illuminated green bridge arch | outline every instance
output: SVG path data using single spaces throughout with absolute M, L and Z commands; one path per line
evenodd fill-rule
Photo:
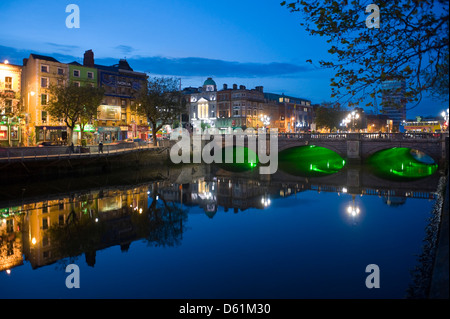
M 333 133 L 328 134 L 314 133 L 301 133 L 297 134 L 281 133 L 278 139 L 278 149 L 281 151 L 291 148 L 306 145 L 314 145 L 330 149 L 338 154 L 343 158 L 347 160 L 361 161 L 367 159 L 377 152 L 388 149 L 396 148 L 408 148 L 420 151 L 428 155 L 437 163 L 442 163 L 447 160 L 448 146 L 448 133 L 438 133 L 440 134 L 426 133 L 413 134 L 405 133 Z

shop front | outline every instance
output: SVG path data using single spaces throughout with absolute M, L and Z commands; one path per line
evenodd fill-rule
M 149 126 L 143 125 L 130 124 L 128 127 L 128 131 L 127 138 L 130 139 L 138 139 L 147 140 L 149 135 L 150 130 Z
M 86 124 L 84 127 L 83 131 L 83 135 L 82 137 L 81 132 L 80 125 L 77 124 L 74 129 L 74 135 L 73 139 L 75 144 L 82 144 L 82 139 L 86 140 L 86 145 L 94 144 L 94 138 L 96 130 L 96 128 L 91 124 Z
M 45 142 L 51 142 L 57 144 L 67 144 L 67 127 L 65 126 L 37 126 L 35 127 L 36 139 L 36 143 Z
M 22 141 L 21 140 L 21 135 L 22 130 L 20 120 L 20 118 L 14 117 L 7 117 L 5 116 L 0 119 L 0 146 L 5 146 L 5 147 L 9 146 L 16 147 L 20 145 Z
M 115 142 L 119 140 L 119 136 L 121 136 L 121 131 L 120 127 L 113 126 L 111 127 L 98 127 L 98 132 L 97 130 L 98 136 L 98 142 L 106 143 L 110 143 Z

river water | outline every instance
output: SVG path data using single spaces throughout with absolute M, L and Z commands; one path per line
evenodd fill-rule
M 280 171 L 271 176 L 259 175 L 256 169 L 233 172 L 219 167 L 203 165 L 189 165 L 126 171 L 102 175 L 41 182 L 26 182 L 1 188 L 0 253 L 0 298 L 258 298 L 404 298 L 411 281 L 411 271 L 416 265 L 436 196 L 435 192 L 441 174 L 438 170 L 427 176 L 405 180 L 386 179 L 363 166 L 346 166 L 331 174 L 308 175 Z M 79 267 L 79 288 L 68 289 L 66 267 L 73 264 Z M 379 288 L 368 288 L 366 281 L 379 283 Z M 368 265 L 376 265 L 378 271 L 369 270 Z

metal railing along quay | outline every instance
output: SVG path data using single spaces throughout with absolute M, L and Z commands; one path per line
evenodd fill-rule
M 45 160 L 71 159 L 80 158 L 85 158 L 106 156 L 126 153 L 155 148 L 152 144 L 124 143 L 103 144 L 103 150 L 99 150 L 99 146 L 74 146 L 73 149 L 69 146 L 55 146 L 33 147 L 0 148 L 0 163 L 22 162 L 26 161 Z

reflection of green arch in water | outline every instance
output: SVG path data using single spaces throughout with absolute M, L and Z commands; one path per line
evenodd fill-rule
M 233 146 L 233 163 L 225 163 L 225 156 L 226 152 L 231 151 L 231 147 L 229 147 L 222 149 L 222 163 L 216 164 L 221 168 L 231 172 L 243 172 L 251 170 L 255 168 L 259 162 L 257 154 L 253 150 L 246 148 L 248 147 Z M 249 154 L 256 159 L 255 161 L 249 160 Z M 241 163 L 238 162 L 241 158 L 243 158 L 243 162 Z
M 368 159 L 368 163 L 373 173 L 380 177 L 393 180 L 411 180 L 423 178 L 434 174 L 438 168 L 438 166 L 430 157 L 423 153 L 409 148 L 394 148 L 390 149 L 384 150 L 375 153 Z
M 307 177 L 316 177 L 334 174 L 341 170 L 345 165 L 345 160 L 335 152 L 326 148 L 313 145 L 303 146 L 288 149 L 279 153 L 279 166 L 280 170 L 293 175 Z

